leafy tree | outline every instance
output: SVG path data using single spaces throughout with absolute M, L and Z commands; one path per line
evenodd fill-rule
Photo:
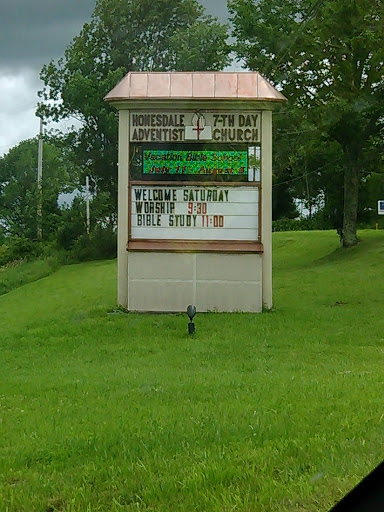
M 80 33 L 67 47 L 64 57 L 43 67 L 40 75 L 45 85 L 39 96 L 43 101 L 39 108 L 40 115 L 56 120 L 72 117 L 82 122 L 80 129 L 72 131 L 64 140 L 71 149 L 71 158 L 82 170 L 82 184 L 87 173 L 96 180 L 98 189 L 108 194 L 109 217 L 116 214 L 117 189 L 117 115 L 115 109 L 104 101 L 104 97 L 128 71 L 207 70 L 221 69 L 229 62 L 229 49 L 226 43 L 227 28 L 215 19 L 204 14 L 204 9 L 196 0 L 98 0 L 90 22 L 84 25 Z
M 17 236 L 34 240 L 37 235 L 37 207 L 38 203 L 37 174 L 38 139 L 36 138 L 23 141 L 8 152 L 5 156 L 0 158 L 0 227 L 4 234 Z M 55 229 L 57 218 L 60 213 L 57 201 L 59 193 L 66 189 L 66 185 L 70 180 L 59 149 L 46 142 L 43 149 L 44 158 L 42 184 L 42 228 L 44 237 L 47 238 Z
M 230 0 L 229 4 L 233 19 L 237 53 L 249 68 L 261 70 L 279 87 L 294 105 L 305 125 L 311 125 L 319 131 L 319 141 L 338 146 L 343 176 L 342 191 L 342 246 L 347 247 L 357 243 L 357 222 L 359 190 L 362 178 L 366 175 L 374 157 L 379 160 L 378 149 L 383 138 L 384 74 L 384 3 L 380 0 L 289 0 L 261 0 L 257 4 L 252 0 Z
M 272 207 L 272 217 L 274 221 L 283 218 L 292 219 L 298 217 L 299 213 L 294 202 L 292 190 L 290 183 L 293 183 L 292 173 L 292 169 L 287 168 L 284 173 L 273 173 L 273 184 Z
M 338 143 L 330 141 L 317 127 L 312 125 L 300 115 L 301 111 L 291 103 L 286 109 L 276 112 L 274 124 L 274 138 L 276 142 L 274 149 L 274 171 L 275 181 L 273 190 L 274 196 L 284 194 L 289 198 L 298 198 L 308 212 L 310 218 L 316 218 L 316 226 L 326 229 L 335 228 L 341 234 L 342 226 L 343 192 L 342 165 L 343 154 Z

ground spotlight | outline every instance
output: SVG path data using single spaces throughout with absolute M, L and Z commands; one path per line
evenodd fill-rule
M 193 319 L 196 313 L 196 307 L 193 305 L 188 305 L 187 310 L 187 314 L 190 320 L 190 321 L 188 324 L 188 333 L 191 335 L 195 333 L 195 324 L 193 323 Z

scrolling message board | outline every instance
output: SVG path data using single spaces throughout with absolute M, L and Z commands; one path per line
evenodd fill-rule
M 255 187 L 187 186 L 180 186 L 132 185 L 131 190 L 131 238 L 137 239 L 190 240 L 242 240 L 257 241 L 259 237 L 259 189 Z
M 208 175 L 212 176 L 223 175 L 246 175 L 248 168 L 248 158 L 247 151 L 225 151 L 203 150 L 198 151 L 183 150 L 145 149 L 143 152 L 143 174 L 159 174 L 176 175 L 180 174 L 193 175 Z

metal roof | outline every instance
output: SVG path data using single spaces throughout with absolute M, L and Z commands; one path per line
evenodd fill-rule
M 140 100 L 181 99 L 193 100 L 197 99 L 212 100 L 254 100 L 278 102 L 283 102 L 287 99 L 278 91 L 258 72 L 129 72 L 105 97 L 106 101 Z

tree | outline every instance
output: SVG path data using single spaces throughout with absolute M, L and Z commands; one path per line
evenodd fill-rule
M 38 139 L 36 138 L 23 141 L 8 152 L 5 156 L 0 158 L 0 227 L 3 234 L 12 235 L 31 239 L 35 239 L 37 235 L 37 207 L 38 203 L 37 174 Z M 42 227 L 44 238 L 48 238 L 54 231 L 60 211 L 57 202 L 60 192 L 65 190 L 66 184 L 70 181 L 61 156 L 60 150 L 51 144 L 44 143 L 44 169 L 42 181 Z
M 322 139 L 339 147 L 343 174 L 342 227 L 341 238 L 344 248 L 357 244 L 357 222 L 359 189 L 362 177 L 367 173 L 373 153 L 378 160 L 378 140 L 383 140 L 384 73 L 384 3 L 380 0 L 289 0 L 261 0 L 256 4 L 251 0 L 230 0 L 230 11 L 233 17 L 234 33 L 237 40 L 236 51 L 248 67 L 262 71 L 279 87 L 294 105 L 304 121 L 317 129 Z
M 116 216 L 117 188 L 117 113 L 103 98 L 128 71 L 207 70 L 221 69 L 229 62 L 229 49 L 226 43 L 227 28 L 212 17 L 205 15 L 203 7 L 194 0 L 98 0 L 90 22 L 84 25 L 80 34 L 69 44 L 64 56 L 57 63 L 51 62 L 40 71 L 45 88 L 39 93 L 42 100 L 39 109 L 39 114 L 51 119 L 58 120 L 73 117 L 81 122 L 80 129 L 71 131 L 65 138 L 67 145 L 72 148 L 72 159 L 82 170 L 82 183 L 87 173 L 96 180 L 98 188 L 109 195 L 109 218 Z
M 286 108 L 276 113 L 274 125 L 274 140 L 276 141 L 274 153 L 274 172 L 275 180 L 273 191 L 274 196 L 284 194 L 289 197 L 298 199 L 307 211 L 309 218 L 316 218 L 316 226 L 325 229 L 335 228 L 340 234 L 342 230 L 343 187 L 342 174 L 342 152 L 338 143 L 330 141 L 317 127 L 312 125 L 302 117 L 302 111 L 291 104 Z

